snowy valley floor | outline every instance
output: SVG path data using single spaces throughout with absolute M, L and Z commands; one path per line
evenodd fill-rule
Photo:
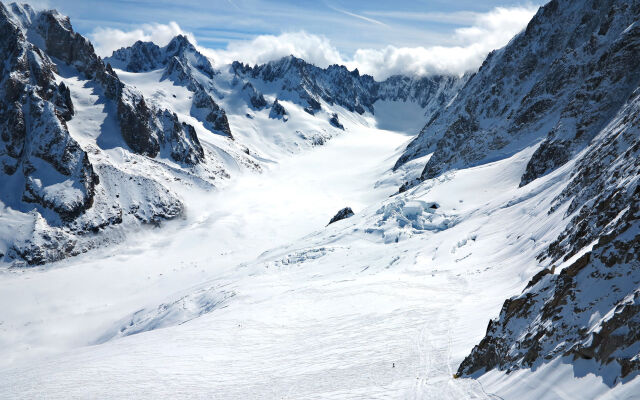
M 1 271 L 0 281 L 0 398 L 293 398 L 367 399 L 376 398 L 477 399 L 578 398 L 573 389 L 588 386 L 586 397 L 631 398 L 638 380 L 610 388 L 594 375 L 581 376 L 571 365 L 553 362 L 534 372 L 524 371 L 508 376 L 493 371 L 479 380 L 452 379 L 461 360 L 482 337 L 489 319 L 496 317 L 505 298 L 520 292 L 539 268 L 534 257 L 562 229 L 561 212 L 546 216 L 550 201 L 563 187 L 570 165 L 520 190 L 517 186 L 532 148 L 496 163 L 451 173 L 393 198 L 400 181 L 388 172 L 407 136 L 389 131 L 363 128 L 351 130 L 323 145 L 285 159 L 261 174 L 244 174 L 228 187 L 216 192 L 185 194 L 187 216 L 157 229 L 140 230 L 126 243 L 40 268 Z M 355 217 L 324 227 L 336 211 L 350 205 L 356 213 Z

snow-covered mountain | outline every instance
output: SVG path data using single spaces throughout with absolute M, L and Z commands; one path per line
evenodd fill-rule
M 449 170 L 468 167 L 507 157 L 533 144 L 543 141 L 529 163 L 520 183 L 524 185 L 564 164 L 584 149 L 625 104 L 637 86 L 640 73 L 633 68 L 637 50 L 634 23 L 637 13 L 634 2 L 601 2 L 551 1 L 531 20 L 526 29 L 515 37 L 504 48 L 491 52 L 475 75 L 471 78 L 452 103 L 427 123 L 420 135 L 414 139 L 396 165 L 433 153 L 422 174 L 422 179 L 433 178 Z
M 381 82 L 338 65 L 320 69 L 292 55 L 263 65 L 219 64 L 180 35 L 163 47 L 142 41 L 100 60 L 87 40 L 73 31 L 69 19 L 54 11 L 36 11 L 25 5 L 0 5 L 0 125 L 0 301 L 11 306 L 0 308 L 0 398 L 65 397 L 375 398 L 479 399 L 636 398 L 640 384 L 640 67 L 640 0 L 551 0 L 506 47 L 491 52 L 478 72 L 460 77 L 393 77 Z M 43 267 L 5 268 L 49 263 Z
M 568 164 L 572 170 L 567 183 L 554 198 L 548 210 L 549 217 L 560 214 L 568 224 L 537 256 L 541 271 L 533 277 L 522 294 L 506 301 L 498 318 L 489 324 L 485 337 L 460 366 L 458 376 L 475 375 L 495 368 L 510 371 L 520 368 L 533 368 L 562 356 L 597 361 L 593 369 L 611 384 L 640 370 L 638 357 L 640 309 L 638 305 L 640 278 L 638 212 L 640 204 L 639 169 L 640 128 L 638 117 L 640 89 L 640 70 L 637 62 L 640 58 L 640 1 L 587 1 L 553 0 L 539 10 L 528 26 L 505 47 L 492 53 L 448 107 L 442 109 L 410 144 L 396 165 L 432 153 L 419 180 L 405 184 L 402 191 L 421 181 L 437 178 L 449 172 L 508 158 L 526 148 L 534 147 L 518 186 L 525 187 Z
M 177 120 L 175 114 L 147 106 L 144 97 L 122 84 L 115 73 L 96 56 L 89 42 L 72 31 L 68 20 L 55 12 L 36 12 L 29 7 L 13 4 L 7 7 L 0 5 L 0 15 L 3 30 L 2 51 L 8 62 L 3 64 L 2 123 L 2 201 L 5 207 L 2 213 L 2 244 L 0 250 L 5 260 L 24 260 L 33 265 L 80 253 L 104 240 L 104 235 L 91 234 L 109 227 L 132 221 L 147 223 L 177 216 L 182 212 L 182 204 L 178 197 L 158 181 L 159 175 L 132 171 L 118 164 L 139 161 L 147 166 L 159 165 L 153 159 L 159 155 L 174 163 L 177 167 L 161 166 L 186 170 L 203 161 L 204 151 L 192 127 Z M 98 107 L 102 121 L 93 121 L 95 126 L 86 127 L 93 114 L 89 115 L 77 104 L 75 86 L 69 80 L 81 81 L 88 96 L 93 95 L 110 106 Z M 126 158 L 121 161 L 108 152 L 115 146 L 127 150 L 117 156 Z
M 201 115 L 201 119 L 208 130 L 233 138 L 225 111 L 219 107 L 207 89 L 212 89 L 211 81 L 216 73 L 207 57 L 198 52 L 185 36 L 179 34 L 166 46 L 162 48 L 151 42 L 137 42 L 129 48 L 121 48 L 104 61 L 116 68 L 131 72 L 144 72 L 161 69 L 164 71 L 161 80 L 168 79 L 177 84 L 187 87 L 194 95 L 191 113 L 195 115 Z
M 0 253 L 5 263 L 39 264 L 78 254 L 103 244 L 120 241 L 130 230 L 141 224 L 156 224 L 184 213 L 180 193 L 187 187 L 218 187 L 233 173 L 248 170 L 259 171 L 262 165 L 301 148 L 322 144 L 353 124 L 375 125 L 374 102 L 385 100 L 380 109 L 394 104 L 425 115 L 451 98 L 465 79 L 449 77 L 415 79 L 396 77 L 382 83 L 337 66 L 324 70 L 291 57 L 253 69 L 236 63 L 214 69 L 212 62 L 195 48 L 185 36 L 177 36 L 162 48 L 154 44 L 139 42 L 128 48 L 115 51 L 111 57 L 101 61 L 89 41 L 74 31 L 68 18 L 55 11 L 36 11 L 28 5 L 1 5 L 3 67 L 0 122 L 2 126 L 2 186 L 9 189 L 1 192 L 3 226 L 11 227 L 0 232 Z
M 116 69 L 132 73 L 147 72 L 160 82 L 169 81 L 194 93 L 194 102 L 189 114 L 203 123 L 207 129 L 232 137 L 233 126 L 238 130 L 246 129 L 247 122 L 245 117 L 254 118 L 264 109 L 269 118 L 287 122 L 293 118 L 287 109 L 291 107 L 299 107 L 310 115 L 302 115 L 294 118 L 298 122 L 325 125 L 341 128 L 339 113 L 354 114 L 351 118 L 366 114 L 375 116 L 375 102 L 383 113 L 390 103 L 400 105 L 395 108 L 417 108 L 425 120 L 449 102 L 464 84 L 468 76 L 459 77 L 449 76 L 419 77 L 394 76 L 382 82 L 375 81 L 370 75 L 360 75 L 357 69 L 350 72 L 345 66 L 335 65 L 322 69 L 293 56 L 252 67 L 239 62 L 213 67 L 210 60 L 199 52 L 184 36 L 179 35 L 163 48 L 149 42 L 137 42 L 132 46 L 114 51 L 111 57 L 104 59 Z M 330 130 L 311 136 L 313 142 L 321 142 L 334 135 Z M 226 114 L 240 116 L 242 120 L 229 124 Z M 202 108 L 216 111 L 208 114 L 201 112 Z M 286 142 L 295 142 L 296 138 L 287 138 Z
M 270 83 L 274 83 L 280 86 L 280 95 L 290 100 L 306 102 L 305 111 L 312 114 L 321 109 L 321 100 L 330 105 L 336 104 L 350 111 L 362 114 L 366 111 L 375 113 L 374 104 L 378 101 L 416 102 L 425 110 L 426 119 L 433 113 L 447 104 L 455 95 L 467 79 L 450 76 L 418 77 L 393 76 L 381 82 L 375 81 L 370 75 L 360 75 L 357 69 L 350 71 L 345 66 L 333 65 L 325 69 L 319 68 L 293 56 L 289 56 L 266 64 L 254 67 L 238 62 L 232 63 L 232 70 L 238 77 L 256 79 Z

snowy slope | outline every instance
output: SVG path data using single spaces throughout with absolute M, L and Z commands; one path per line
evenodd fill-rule
M 53 269 L 15 271 L 2 275 L 0 292 L 8 299 L 25 292 L 35 295 L 16 308 L 2 310 L 4 362 L 0 384 L 11 397 L 63 396 L 275 398 L 557 398 L 585 386 L 584 397 L 622 398 L 638 389 L 637 379 L 611 388 L 594 375 L 575 375 L 560 365 L 548 365 L 529 379 L 513 380 L 511 376 L 490 374 L 478 380 L 452 377 L 461 361 L 483 334 L 486 321 L 495 314 L 505 295 L 518 293 L 539 267 L 534 257 L 565 228 L 560 214 L 546 216 L 553 198 L 565 188 L 571 164 L 524 188 L 517 184 L 535 147 L 502 161 L 452 173 L 391 198 L 398 181 L 370 188 L 392 166 L 404 136 L 382 131 L 353 131 L 307 153 L 292 157 L 259 177 L 245 176 L 215 197 L 195 196 L 187 200 L 187 219 L 160 231 L 142 233 L 135 242 L 91 256 L 83 256 L 57 264 Z M 357 215 L 324 228 L 330 217 L 344 205 L 351 205 Z M 557 373 L 563 380 L 554 380 L 553 391 L 531 391 L 530 385 Z M 38 298 L 52 299 L 47 308 L 39 304 Z M 64 296 L 58 295 L 69 288 L 79 288 Z M 362 141 L 373 134 L 377 141 Z
M 455 170 L 506 158 L 526 147 L 535 149 L 518 184 L 524 189 L 564 166 L 572 165 L 566 187 L 556 195 L 547 210 L 547 221 L 561 218 L 554 226 L 567 226 L 534 256 L 540 269 L 519 295 L 505 301 L 498 318 L 490 321 L 484 337 L 460 366 L 456 376 L 481 376 L 494 368 L 509 372 L 523 368 L 535 370 L 545 364 L 561 360 L 583 374 L 594 373 L 609 387 L 634 379 L 640 370 L 638 324 L 640 309 L 637 304 L 640 276 L 638 210 L 640 203 L 638 184 L 638 153 L 640 133 L 637 120 L 640 74 L 636 60 L 640 57 L 640 30 L 636 21 L 640 15 L 640 1 L 589 1 L 553 0 L 540 9 L 528 26 L 505 47 L 490 54 L 477 74 L 472 77 L 449 106 L 427 123 L 420 135 L 414 139 L 396 165 L 431 152 L 420 179 L 403 184 L 402 191 L 421 181 L 444 176 Z
M 638 2 L 614 1 L 606 3 L 562 0 L 543 7 L 528 29 L 490 57 L 477 75 L 459 80 L 395 78 L 380 83 L 338 66 L 322 70 L 292 57 L 260 66 L 218 66 L 180 36 L 164 48 L 142 42 L 113 54 L 114 73 L 135 110 L 142 98 L 150 111 L 173 115 L 182 132 L 194 131 L 204 155 L 190 166 L 172 156 L 177 143 L 189 143 L 188 135 L 173 141 L 151 132 L 161 146 L 154 156 L 133 150 L 121 132 L 117 101 L 111 103 L 104 84 L 54 57 L 49 82 L 63 101 L 40 99 L 64 113 L 69 92 L 74 117 L 59 123 L 99 177 L 94 203 L 83 218 L 109 216 L 114 204 L 133 211 L 129 219 L 147 217 L 152 224 L 116 224 L 93 240 L 116 242 L 77 256 L 33 268 L 0 268 L 0 312 L 0 398 L 287 398 L 544 399 L 573 398 L 632 399 L 640 390 L 638 374 L 638 253 L 638 153 L 640 93 L 634 83 Z M 562 60 L 587 65 L 577 78 L 586 81 L 601 74 L 603 85 L 583 97 L 570 78 L 547 111 L 524 112 L 547 97 L 531 88 L 545 86 L 554 75 L 543 60 L 526 62 L 543 47 L 555 58 L 555 39 L 586 58 Z M 568 121 L 564 112 L 587 98 L 593 122 L 578 141 L 566 136 L 569 157 L 545 162 L 541 150 Z M 27 241 L 34 231 L 47 233 L 37 215 L 4 204 L 0 211 L 0 238 Z M 494 89 L 496 99 L 528 116 L 515 130 L 508 112 L 483 119 L 478 133 L 459 114 L 492 106 L 484 97 Z M 181 216 L 156 227 L 155 211 L 164 204 Z M 332 216 L 349 206 L 356 214 L 328 225 Z M 613 102 L 597 95 L 606 88 L 623 97 Z M 537 164 L 547 166 L 531 180 L 522 178 Z M 581 38 L 590 37 L 597 32 L 592 55 Z M 483 84 L 518 81 L 499 90 Z M 437 174 L 425 174 L 425 165 L 442 167 Z M 624 67 L 629 72 L 616 81 L 614 72 Z M 415 140 L 411 137 L 426 120 L 430 121 Z

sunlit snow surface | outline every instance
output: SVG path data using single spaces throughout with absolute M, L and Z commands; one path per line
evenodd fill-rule
M 344 399 L 399 398 L 453 399 L 466 398 L 576 398 L 578 388 L 587 397 L 632 398 L 638 385 L 635 381 L 609 389 L 600 379 L 555 360 L 534 372 L 490 373 L 479 380 L 452 379 L 460 361 L 483 336 L 488 320 L 497 315 L 504 298 L 519 293 L 538 268 L 534 256 L 563 229 L 562 212 L 548 216 L 549 203 L 565 184 L 570 165 L 519 190 L 517 186 L 533 147 L 497 163 L 449 173 L 393 198 L 402 176 L 389 172 L 408 136 L 351 123 L 346 132 L 322 146 L 285 157 L 262 173 L 239 174 L 231 185 L 219 191 L 182 193 L 187 211 L 184 219 L 133 234 L 126 243 L 41 268 L 2 271 L 0 283 L 0 397 L 7 398 L 319 398 Z M 351 206 L 357 215 L 325 228 L 332 215 L 345 206 Z M 424 161 L 413 164 L 417 172 Z

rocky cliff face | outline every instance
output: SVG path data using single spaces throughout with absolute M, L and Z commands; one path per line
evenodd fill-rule
M 623 378 L 632 373 L 637 374 L 640 368 L 636 349 L 640 342 L 640 187 L 638 180 L 640 173 L 640 116 L 640 89 L 638 89 L 617 118 L 596 138 L 583 158 L 579 160 L 571 182 L 556 199 L 555 208 L 569 201 L 567 216 L 571 216 L 571 221 L 560 235 L 538 258 L 551 265 L 533 278 L 521 295 L 506 301 L 498 318 L 490 322 L 486 336 L 460 366 L 458 374 L 471 374 L 494 368 L 509 370 L 531 367 L 547 360 L 561 356 L 595 360 L 602 366 L 617 364 L 620 368 L 618 376 Z
M 570 181 L 555 199 L 549 213 L 564 211 L 569 222 L 564 230 L 538 257 L 544 269 L 533 278 L 521 294 L 505 302 L 498 318 L 490 322 L 485 337 L 461 364 L 457 375 L 476 375 L 495 368 L 510 371 L 520 368 L 531 368 L 558 357 L 565 357 L 570 362 L 579 359 L 594 360 L 593 372 L 602 376 L 610 385 L 640 370 L 637 350 L 640 343 L 640 189 L 638 182 L 640 174 L 640 69 L 635 61 L 640 55 L 640 33 L 637 22 L 640 15 L 640 1 L 564 1 L 554 0 L 540 10 L 527 29 L 506 47 L 490 56 L 479 73 L 471 80 L 454 107 L 465 106 L 464 112 L 454 113 L 452 108 L 447 109 L 448 118 L 456 120 L 435 146 L 434 158 L 440 150 L 446 152 L 428 163 L 423 176 L 428 178 L 447 168 L 481 160 L 486 154 L 465 151 L 472 145 L 495 156 L 496 150 L 509 148 L 522 135 L 537 131 L 542 142 L 529 161 L 521 181 L 522 186 L 568 162 L 574 163 Z M 507 57 L 514 67 L 519 65 L 522 82 L 529 82 L 525 92 L 510 84 L 510 91 L 524 95 L 514 109 L 494 116 L 495 125 L 512 130 L 506 134 L 494 133 L 482 118 L 489 110 L 480 106 L 481 102 L 492 104 L 492 97 L 474 97 L 466 91 L 479 80 L 489 82 L 489 70 L 497 71 L 499 76 L 507 79 L 494 59 Z M 550 65 L 542 65 L 537 58 L 545 48 L 553 55 Z M 457 143 L 464 149 L 458 156 L 448 148 Z M 437 118 L 432 127 L 442 126 Z M 505 144 L 495 147 L 496 140 Z
M 552 1 L 539 11 L 526 28 L 505 47 L 490 54 L 477 73 L 468 82 L 451 105 L 432 118 L 398 161 L 397 166 L 417 157 L 433 153 L 422 174 L 422 179 L 433 178 L 450 169 L 466 167 L 505 157 L 538 142 L 542 143 L 532 158 L 521 181 L 521 186 L 559 167 L 583 149 L 611 119 L 636 87 L 639 75 L 632 61 L 637 58 L 637 26 L 632 25 L 637 15 L 636 4 L 632 2 L 602 1 L 598 2 Z
M 106 228 L 129 222 L 155 223 L 179 215 L 183 207 L 179 198 L 154 178 L 126 173 L 113 163 L 104 163 L 99 148 L 81 146 L 68 129 L 76 114 L 71 91 L 58 74 L 61 67 L 95 84 L 110 104 L 119 127 L 119 134 L 130 151 L 135 154 L 152 158 L 162 156 L 188 169 L 204 160 L 205 154 L 193 127 L 178 120 L 176 115 L 147 103 L 142 95 L 123 84 L 113 70 L 96 55 L 90 42 L 73 31 L 69 19 L 53 10 L 37 12 L 27 5 L 0 4 L 0 51 L 4 61 L 0 66 L 0 184 L 5 189 L 0 192 L 0 201 L 11 209 L 9 213 L 34 226 L 28 233 L 10 238 L 1 238 L 0 255 L 4 260 L 39 264 L 78 254 L 106 241 L 97 234 Z M 110 239 L 118 241 L 119 232 Z
M 44 209 L 53 211 L 64 221 L 72 220 L 92 205 L 95 189 L 98 179 L 86 153 L 70 135 L 66 123 L 73 115 L 74 111 L 68 89 L 63 84 L 57 85 L 54 78 L 55 66 L 47 55 L 26 40 L 25 34 L 16 20 L 12 11 L 0 3 L 0 51 L 4 56 L 4 61 L 0 67 L 0 162 L 2 166 L 4 187 L 14 186 L 15 194 L 6 189 L 1 192 L 3 197 L 15 197 L 8 202 L 24 202 L 36 204 Z M 24 10 L 13 4 L 14 9 L 19 12 Z M 22 15 L 29 18 L 31 14 Z M 26 7 L 27 12 L 33 11 Z
M 43 38 L 47 54 L 69 64 L 88 77 L 94 79 L 104 88 L 106 96 L 117 103 L 117 110 L 124 140 L 134 152 L 156 158 L 162 148 L 167 148 L 175 161 L 193 165 L 203 160 L 203 150 L 197 138 L 190 136 L 187 129 L 178 134 L 172 126 L 180 125 L 175 117 L 170 123 L 170 131 L 166 130 L 167 126 L 161 119 L 162 110 L 156 110 L 146 104 L 143 96 L 131 90 L 126 89 L 109 64 L 105 64 L 95 53 L 92 44 L 74 31 L 68 18 L 54 11 L 48 11 L 33 15 L 32 26 L 26 26 L 27 31 L 32 30 Z

